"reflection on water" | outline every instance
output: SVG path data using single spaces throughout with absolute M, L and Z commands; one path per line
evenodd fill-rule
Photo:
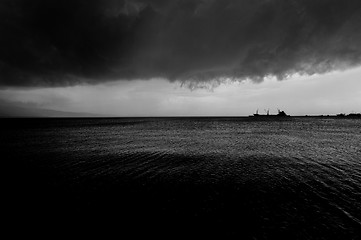
M 361 227 L 361 128 L 359 119 L 295 118 L 278 121 L 254 121 L 244 118 L 125 118 L 120 119 L 20 119 L 2 131 L 6 133 L 1 137 L 7 158 L 16 174 L 12 174 L 12 180 L 17 189 L 15 196 L 19 213 L 39 213 L 51 219 L 66 215 L 68 224 L 81 222 L 126 231 L 130 229 L 147 229 L 147 234 L 190 234 L 232 236 L 261 239 L 276 237 L 286 237 L 300 239 L 358 238 Z

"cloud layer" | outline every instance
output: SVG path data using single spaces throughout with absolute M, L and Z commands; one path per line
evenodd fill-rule
M 356 0 L 162 0 L 14 0 L 1 0 L 0 5 L 0 86 L 51 86 L 74 85 L 82 82 L 93 83 L 121 79 L 127 80 L 160 77 L 173 80 L 196 82 L 225 77 L 259 81 L 268 76 L 275 76 L 280 79 L 296 73 L 303 74 L 325 73 L 332 70 L 343 69 L 360 65 L 361 61 L 361 1 Z

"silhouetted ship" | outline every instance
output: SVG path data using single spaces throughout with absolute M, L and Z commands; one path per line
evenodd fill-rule
M 285 112 L 278 109 L 278 114 L 275 115 L 269 114 L 269 110 L 266 111 L 266 114 L 259 114 L 258 112 L 258 108 L 256 112 L 256 113 L 250 116 L 250 117 L 263 118 L 279 118 L 288 117 L 291 115 L 287 115 Z

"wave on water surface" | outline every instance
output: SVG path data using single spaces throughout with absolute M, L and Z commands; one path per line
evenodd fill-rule
M 15 195 L 19 213 L 42 214 L 52 219 L 59 215 L 71 216 L 68 222 L 84 222 L 125 230 L 147 228 L 149 233 L 192 234 L 230 236 L 240 236 L 246 238 L 267 239 L 277 237 L 304 239 L 328 239 L 333 238 L 356 239 L 361 236 L 361 205 L 359 200 L 361 196 L 361 136 L 359 119 L 337 119 L 332 120 L 304 118 L 292 118 L 286 121 L 252 121 L 240 118 L 146 118 L 124 119 L 47 119 L 17 120 L 20 127 L 7 128 L 1 138 L 7 160 L 18 173 L 13 183 L 17 190 Z

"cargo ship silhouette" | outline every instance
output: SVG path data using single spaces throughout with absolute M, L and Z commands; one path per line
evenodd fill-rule
M 256 112 L 256 113 L 252 115 L 248 116 L 250 117 L 263 118 L 275 118 L 286 117 L 290 117 L 290 115 L 288 115 L 284 112 L 286 111 L 280 111 L 282 110 L 278 109 L 278 114 L 270 114 L 268 109 L 266 112 L 266 114 L 259 114 L 258 112 L 258 108 Z

